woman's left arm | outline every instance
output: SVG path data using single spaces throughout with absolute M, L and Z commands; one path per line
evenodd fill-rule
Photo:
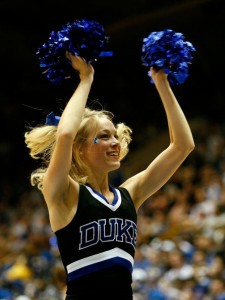
M 122 186 L 126 188 L 129 192 L 137 208 L 148 198 L 165 184 L 175 172 L 194 148 L 194 143 L 191 131 L 189 125 L 183 112 L 171 88 L 166 75 L 163 70 L 156 71 L 151 67 L 151 74 L 156 88 L 158 92 L 165 110 L 168 124 L 170 139 L 170 143 L 168 147 L 153 160 L 145 170 L 127 180 Z

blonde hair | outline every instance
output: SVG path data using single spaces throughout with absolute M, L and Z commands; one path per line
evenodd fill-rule
M 42 163 L 41 167 L 33 171 L 30 178 L 32 186 L 37 186 L 41 191 L 42 188 L 43 177 L 46 171 L 52 155 L 55 146 L 56 140 L 57 126 L 47 125 L 43 125 L 31 129 L 25 133 L 25 141 L 26 145 L 30 150 L 29 155 L 36 160 L 40 159 Z M 74 143 L 71 166 L 70 173 L 69 173 L 72 178 L 81 184 L 85 184 L 87 181 L 87 167 L 84 160 L 81 158 L 80 153 L 82 147 L 85 143 L 91 131 L 98 123 L 98 118 L 106 118 L 112 122 L 114 115 L 110 112 L 106 110 L 94 110 L 89 108 L 85 108 L 82 120 L 79 129 L 75 138 Z M 126 156 L 129 150 L 128 147 L 131 140 L 132 129 L 123 123 L 119 123 L 115 125 L 119 141 L 121 145 L 120 157 L 120 161 Z

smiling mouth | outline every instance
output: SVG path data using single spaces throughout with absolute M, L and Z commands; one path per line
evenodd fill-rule
M 107 154 L 109 155 L 109 156 L 117 158 L 118 156 L 119 158 L 119 152 L 111 152 Z

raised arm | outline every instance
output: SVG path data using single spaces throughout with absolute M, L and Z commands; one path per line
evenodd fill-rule
M 186 157 L 194 147 L 194 143 L 191 131 L 185 116 L 171 88 L 167 79 L 167 75 L 162 70 L 156 71 L 151 67 L 151 74 L 155 84 L 155 86 L 159 94 L 165 110 L 168 122 L 169 131 L 170 135 L 170 143 L 173 144 L 181 149 L 185 159 Z
M 137 208 L 148 198 L 165 184 L 183 162 L 188 155 L 194 148 L 194 143 L 191 131 L 187 121 L 183 112 L 170 86 L 166 75 L 163 70 L 156 71 L 151 67 L 151 75 L 164 107 L 168 122 L 170 138 L 170 143 L 168 147 L 153 160 L 145 170 L 127 180 L 123 185 L 130 193 Z
M 67 57 L 71 60 L 72 67 L 79 73 L 80 81 L 75 91 L 64 109 L 57 128 L 56 145 L 43 181 L 43 193 L 46 201 L 49 207 L 53 204 L 55 205 L 57 202 L 67 198 L 66 196 L 70 186 L 69 173 L 71 167 L 72 151 L 73 143 L 81 122 L 84 110 L 93 80 L 94 71 L 92 66 L 84 61 L 82 58 L 73 56 L 69 53 L 67 53 Z

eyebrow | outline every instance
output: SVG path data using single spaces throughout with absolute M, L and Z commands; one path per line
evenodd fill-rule
M 105 133 L 109 134 L 113 134 L 113 135 L 117 134 L 117 131 L 115 130 L 112 131 L 107 129 L 105 129 L 97 131 L 95 135 L 98 136 L 96 135 L 100 135 Z

